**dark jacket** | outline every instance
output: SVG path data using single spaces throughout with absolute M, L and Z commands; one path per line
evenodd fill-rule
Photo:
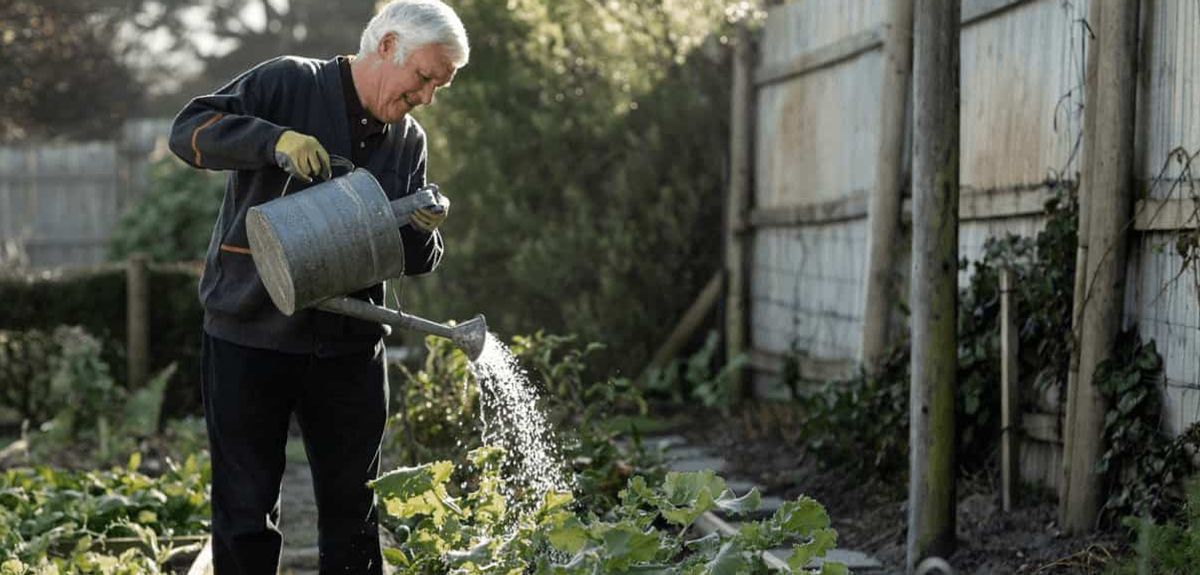
M 244 346 L 326 356 L 358 351 L 378 344 L 384 331 L 380 325 L 319 311 L 302 310 L 289 317 L 279 312 L 267 295 L 250 255 L 244 221 L 248 208 L 279 196 L 288 176 L 274 162 L 274 145 L 286 128 L 316 137 L 330 154 L 350 158 L 351 137 L 342 85 L 336 60 L 325 61 L 287 56 L 270 60 L 246 72 L 215 93 L 193 99 L 173 121 L 169 147 L 179 158 L 200 169 L 231 170 L 218 218 L 209 245 L 199 291 L 205 313 L 204 330 L 211 335 Z M 424 130 L 409 116 L 388 128 L 385 140 L 366 166 L 392 200 L 414 192 L 426 183 L 426 147 Z M 400 229 L 405 248 L 406 276 L 427 273 L 439 264 L 443 250 L 440 233 L 426 234 L 407 226 Z M 383 305 L 383 286 L 378 284 L 353 295 Z M 288 188 L 289 194 L 305 187 L 294 178 Z

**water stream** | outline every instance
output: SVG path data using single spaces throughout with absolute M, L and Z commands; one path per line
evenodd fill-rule
M 508 486 L 505 495 L 510 507 L 522 511 L 532 509 L 548 490 L 573 491 L 573 483 L 561 457 L 557 442 L 542 410 L 537 391 L 530 382 L 527 374 L 505 344 L 493 334 L 489 333 L 482 354 L 471 366 L 480 386 L 484 444 L 502 447 L 505 451 Z

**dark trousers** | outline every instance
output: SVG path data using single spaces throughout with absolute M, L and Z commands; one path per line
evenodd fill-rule
M 240 346 L 205 334 L 202 347 L 202 390 L 212 463 L 212 545 L 215 575 L 253 574 L 260 575 L 277 573 L 283 538 L 279 529 L 280 493 L 290 415 L 296 413 L 311 467 L 318 512 L 320 573 L 381 574 L 376 501 L 366 482 L 377 477 L 381 444 L 387 415 L 387 382 L 382 348 L 333 357 L 289 354 Z

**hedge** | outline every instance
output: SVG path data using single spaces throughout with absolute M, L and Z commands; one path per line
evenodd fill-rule
M 126 269 L 118 263 L 92 268 L 65 272 L 0 276 L 0 330 L 39 329 L 50 330 L 59 325 L 79 325 L 101 340 L 104 346 L 103 356 L 117 382 L 127 382 L 126 345 Z M 154 373 L 175 362 L 178 368 L 167 390 L 164 402 L 164 416 L 176 416 L 201 412 L 199 388 L 201 335 L 203 314 L 196 294 L 200 270 L 197 265 L 151 264 L 149 271 L 150 293 L 150 374 Z

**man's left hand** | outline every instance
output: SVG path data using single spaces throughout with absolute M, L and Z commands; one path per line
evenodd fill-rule
M 414 227 L 427 233 L 431 233 L 435 230 L 444 222 L 448 215 L 450 206 L 450 200 L 443 195 L 437 194 L 437 205 L 420 208 L 414 211 L 410 217 L 410 221 Z

